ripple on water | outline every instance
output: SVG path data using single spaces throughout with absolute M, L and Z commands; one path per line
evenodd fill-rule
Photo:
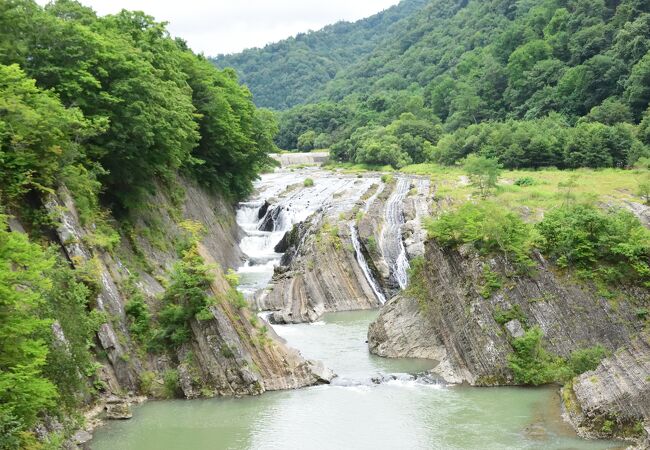
M 332 385 L 322 385 L 294 391 L 269 392 L 260 396 L 237 399 L 222 399 L 150 402 L 136 408 L 133 420 L 113 422 L 98 430 L 92 448 L 96 450 L 249 449 L 317 450 L 364 449 L 594 449 L 621 448 L 619 443 L 604 441 L 586 441 L 578 438 L 560 421 L 557 391 L 552 388 L 475 388 L 438 385 L 415 379 L 410 374 L 420 372 L 417 361 L 386 360 L 369 355 L 365 341 L 368 325 L 377 312 L 330 313 L 322 318 L 322 325 L 299 325 L 277 326 L 278 333 L 307 356 L 324 360 L 341 375 Z M 377 385 L 370 380 L 377 374 L 395 378 Z

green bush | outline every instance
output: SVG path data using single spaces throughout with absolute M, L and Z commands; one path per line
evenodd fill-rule
M 426 260 L 422 257 L 416 257 L 411 260 L 409 270 L 408 269 L 409 282 L 405 292 L 407 296 L 417 299 L 421 309 L 426 309 L 429 299 L 429 295 L 426 282 Z
M 148 305 L 145 303 L 143 295 L 140 293 L 134 293 L 125 306 L 125 313 L 131 320 L 129 330 L 140 343 L 145 343 L 149 341 L 151 336 L 151 316 Z
M 185 252 L 181 261 L 176 264 L 172 273 L 169 287 L 166 290 L 162 299 L 163 306 L 158 317 L 161 329 L 156 330 L 154 348 L 174 348 L 188 341 L 191 335 L 189 323 L 192 318 L 205 315 L 207 310 L 214 302 L 214 298 L 208 295 L 208 291 L 213 278 L 210 272 L 210 267 L 206 266 L 198 251 L 195 243 L 190 249 Z
M 589 348 L 576 350 L 570 355 L 568 363 L 571 370 L 575 375 L 581 374 L 587 371 L 594 370 L 607 355 L 608 353 L 606 349 L 599 345 Z
M 486 299 L 490 297 L 493 293 L 499 290 L 502 286 L 502 282 L 499 274 L 495 272 L 490 269 L 489 265 L 485 264 L 483 266 L 483 284 L 481 287 L 481 296 Z
M 531 177 L 522 177 L 520 178 L 519 178 L 514 181 L 514 185 L 519 186 L 531 186 L 535 184 L 535 180 Z
M 163 372 L 163 385 L 164 393 L 167 398 L 173 398 L 178 397 L 181 392 L 180 391 L 179 376 L 177 370 L 170 369 Z
M 498 253 L 515 262 L 523 268 L 531 266 L 532 262 L 529 256 L 536 241 L 536 234 L 532 226 L 525 223 L 515 214 L 506 210 L 501 206 L 493 202 L 483 201 L 478 203 L 466 203 L 456 210 L 442 214 L 438 220 L 429 220 L 425 224 L 429 237 L 435 239 L 442 245 L 446 247 L 454 247 L 465 244 L 471 244 L 482 254 Z
M 306 178 L 303 183 L 303 186 L 306 187 L 310 187 L 314 186 L 314 180 L 311 178 Z
M 526 331 L 524 336 L 514 339 L 512 345 L 514 352 L 508 356 L 508 365 L 513 372 L 517 383 L 532 385 L 537 385 L 546 384 L 568 379 L 571 374 L 565 362 L 562 358 L 552 355 L 543 348 L 542 342 L 543 332 L 539 327 L 536 326 Z
M 504 325 L 512 320 L 517 320 L 525 327 L 527 324 L 528 319 L 527 318 L 521 309 L 519 305 L 514 305 L 511 309 L 503 310 L 498 307 L 495 310 L 493 314 L 495 321 L 501 325 Z
M 537 227 L 541 236 L 541 248 L 546 254 L 555 259 L 559 266 L 577 268 L 579 274 L 588 278 L 600 279 L 610 283 L 617 282 L 630 282 L 650 287 L 650 232 L 629 212 L 618 210 L 602 211 L 595 206 L 579 204 L 567 206 L 548 212 Z
M 514 339 L 512 345 L 514 352 L 508 356 L 508 364 L 515 376 L 515 382 L 532 385 L 546 384 L 555 382 L 562 383 L 569 381 L 570 379 L 587 371 L 595 369 L 608 352 L 600 344 L 593 347 L 573 351 L 567 360 L 561 357 L 550 354 L 543 346 L 543 331 L 537 326 L 526 331 L 524 336 Z

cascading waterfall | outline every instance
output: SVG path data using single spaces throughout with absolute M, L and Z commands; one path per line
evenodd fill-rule
M 391 274 L 397 282 L 401 289 L 406 289 L 408 282 L 408 274 L 409 264 L 402 238 L 401 229 L 403 222 L 403 202 L 408 192 L 409 186 L 409 180 L 405 178 L 398 178 L 395 189 L 386 203 L 385 216 L 385 225 L 381 237 L 381 243 L 382 253 L 389 266 Z
M 275 251 L 275 247 L 286 233 L 296 224 L 305 220 L 317 210 L 321 208 L 333 214 L 351 209 L 361 194 L 375 181 L 371 178 L 358 179 L 351 177 L 344 177 L 312 169 L 304 169 L 296 172 L 281 170 L 265 175 L 256 183 L 257 194 L 253 199 L 240 203 L 237 213 L 237 222 L 246 234 L 240 243 L 240 248 L 247 257 L 246 262 L 237 270 L 240 277 L 239 290 L 249 297 L 267 285 L 273 276 L 274 267 L 280 263 L 282 254 Z M 314 187 L 303 187 L 303 182 L 306 177 L 311 177 L 315 180 Z M 264 215 L 260 218 L 260 210 L 269 199 L 274 199 Z M 346 196 L 337 195 L 346 191 Z
M 357 261 L 361 269 L 373 292 L 381 304 L 385 303 L 386 299 L 384 295 L 372 275 L 366 261 L 365 257 L 362 252 L 357 230 L 354 222 L 350 222 L 349 226 L 350 228 L 350 235 L 353 247 L 355 251 Z

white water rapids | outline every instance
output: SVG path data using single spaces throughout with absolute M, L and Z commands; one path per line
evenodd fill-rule
M 257 191 L 251 200 L 240 203 L 237 213 L 237 222 L 246 234 L 239 244 L 247 259 L 238 270 L 240 277 L 240 290 L 248 297 L 266 286 L 273 276 L 274 267 L 279 264 L 282 254 L 275 252 L 274 248 L 282 238 L 295 224 L 304 221 L 321 208 L 328 216 L 336 218 L 341 212 L 348 212 L 372 184 L 380 181 L 375 177 L 358 178 L 348 175 L 342 175 L 313 168 L 309 168 L 294 171 L 282 169 L 270 174 L 264 174 L 256 185 Z M 271 204 L 266 215 L 273 213 L 272 231 L 263 231 L 259 229 L 264 219 L 258 215 L 266 200 Z M 371 275 L 361 251 L 356 256 L 374 292 L 378 285 Z M 307 177 L 314 180 L 314 186 L 305 187 L 303 182 Z M 380 302 L 385 300 L 382 293 L 378 291 Z

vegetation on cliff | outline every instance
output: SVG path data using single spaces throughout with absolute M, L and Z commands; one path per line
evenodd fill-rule
M 160 187 L 178 201 L 184 193 L 177 183 L 179 173 L 195 179 L 199 184 L 233 201 L 248 194 L 259 171 L 267 164 L 277 126 L 274 116 L 254 106 L 249 90 L 239 84 L 233 70 L 219 70 L 203 57 L 192 53 L 181 39 L 172 39 L 163 25 L 144 13 L 126 11 L 102 17 L 73 0 L 59 0 L 42 7 L 30 0 L 0 1 L 0 214 L 11 214 L 12 230 L 26 229 L 27 233 L 9 232 L 9 218 L 0 215 L 0 448 L 40 448 L 29 430 L 46 415 L 68 417 L 105 387 L 98 378 L 96 360 L 107 356 L 93 347 L 99 326 L 119 319 L 97 313 L 95 301 L 101 288 L 97 266 L 91 255 L 87 263 L 65 260 L 56 249 L 70 242 L 52 242 L 57 220 L 43 207 L 62 185 L 68 187 L 83 226 L 89 230 L 82 243 L 90 249 L 113 251 L 121 244 L 119 230 L 128 234 L 132 214 L 146 207 L 147 194 Z M 206 291 L 209 277 L 194 246 L 173 273 L 162 311 L 154 316 L 131 279 L 128 284 L 130 300 L 125 309 L 131 320 L 131 333 L 142 345 L 154 343 L 170 348 L 187 338 L 188 318 L 200 315 L 209 301 Z

